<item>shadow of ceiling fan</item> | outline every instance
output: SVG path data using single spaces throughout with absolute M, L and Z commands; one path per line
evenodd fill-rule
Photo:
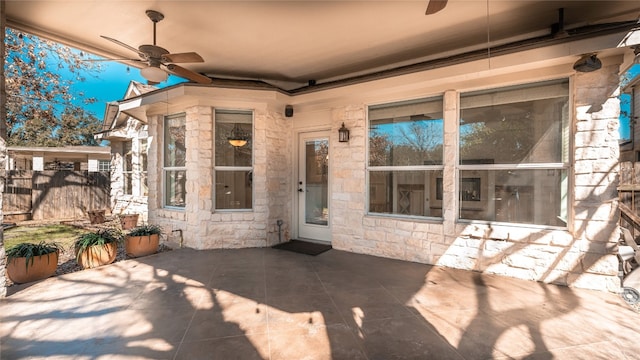
M 167 71 L 180 77 L 202 84 L 208 84 L 212 82 L 211 78 L 192 71 L 175 64 L 176 63 L 189 63 L 204 62 L 203 58 L 198 54 L 194 52 L 178 53 L 172 54 L 167 50 L 156 45 L 156 24 L 165 18 L 163 14 L 154 10 L 147 10 L 146 14 L 153 23 L 153 45 L 140 45 L 137 49 L 116 39 L 101 35 L 101 37 L 137 53 L 140 59 L 111 59 L 114 60 L 125 60 L 148 63 L 148 66 L 140 70 L 140 74 L 147 80 L 149 84 L 157 84 L 167 79 Z

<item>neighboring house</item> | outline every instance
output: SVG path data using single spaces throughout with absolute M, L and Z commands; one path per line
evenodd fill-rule
M 633 52 L 614 52 L 627 32 L 590 30 L 585 36 L 559 37 L 529 46 L 522 42 L 504 45 L 509 51 L 494 50 L 493 55 L 474 53 L 356 78 L 287 91 L 256 81 L 215 80 L 210 86 L 186 83 L 141 94 L 118 102 L 116 111 L 106 112 L 113 152 L 128 153 L 116 141 L 147 137 L 148 222 L 162 225 L 172 240 L 180 232 L 184 246 L 200 249 L 265 247 L 290 238 L 303 238 L 328 243 L 340 250 L 586 288 L 615 291 L 619 289 L 617 249 L 619 215 L 616 192 L 618 159 L 619 75 L 633 60 Z
M 52 170 L 61 170 L 88 171 L 93 172 L 110 170 L 110 147 L 98 146 L 77 146 L 55 147 L 31 147 L 11 146 L 7 148 L 8 161 L 6 163 L 6 170 L 31 170 L 35 171 Z
M 152 139 L 148 137 L 148 126 L 128 114 L 126 109 L 119 109 L 118 103 L 111 103 L 106 106 L 105 118 L 102 131 L 95 136 L 96 140 L 110 140 L 112 155 L 111 159 L 112 173 L 111 192 L 112 214 L 139 214 L 142 222 L 147 222 L 147 199 L 148 195 L 147 174 L 147 150 Z M 156 89 L 155 87 L 131 81 L 123 99 L 136 97 Z

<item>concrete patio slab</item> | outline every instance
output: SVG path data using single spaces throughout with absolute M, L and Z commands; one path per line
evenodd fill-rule
M 0 300 L 0 359 L 395 359 L 635 359 L 640 352 L 640 315 L 629 307 L 615 294 L 569 288 L 331 250 L 315 257 L 267 248 L 255 249 L 201 251 L 181 249 L 51 278 L 35 283 L 11 287 L 7 298 Z

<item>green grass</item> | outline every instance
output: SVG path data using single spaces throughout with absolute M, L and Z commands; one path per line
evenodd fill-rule
M 42 241 L 49 243 L 55 242 L 64 248 L 68 248 L 72 247 L 75 240 L 78 236 L 90 231 L 67 225 L 53 224 L 55 225 L 51 225 L 20 227 L 20 226 L 13 228 L 4 231 L 4 243 L 5 249 L 7 249 L 14 245 L 27 242 L 34 243 L 38 243 Z

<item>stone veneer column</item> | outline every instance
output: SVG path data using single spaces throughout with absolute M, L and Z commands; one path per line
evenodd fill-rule
M 458 173 L 457 168 L 459 161 L 458 143 L 459 139 L 458 132 L 459 97 L 457 91 L 446 91 L 443 98 L 444 114 L 444 149 L 443 160 L 444 164 L 443 177 L 443 199 L 442 203 L 443 221 L 443 240 L 442 244 L 434 243 L 431 253 L 433 263 L 437 262 L 437 258 L 434 259 L 433 256 L 439 256 L 447 246 L 455 241 L 456 237 L 455 224 L 457 215 L 455 211 L 458 199 L 456 195 Z
M 213 164 L 213 110 L 210 106 L 195 106 L 186 109 L 186 181 L 185 185 L 186 191 L 186 203 L 185 208 L 186 228 L 184 234 L 184 241 L 188 246 L 200 249 L 207 247 L 211 240 L 207 238 L 207 229 L 212 216 L 213 202 L 212 191 L 214 185 L 212 168 Z
M 620 112 L 619 93 L 619 63 L 603 66 L 600 70 L 588 73 L 577 73 L 574 81 L 575 97 L 575 115 L 576 121 L 574 143 L 575 151 L 573 213 L 573 233 L 577 243 L 571 251 L 579 251 L 582 255 L 579 263 L 569 276 L 568 283 L 575 286 L 615 291 L 619 288 L 618 269 L 618 260 L 615 254 L 619 237 L 618 223 L 619 219 L 617 185 L 619 152 L 618 137 L 618 124 Z
M 256 130 L 263 127 L 265 143 L 264 148 L 266 156 L 264 160 L 266 164 L 266 200 L 267 204 L 266 229 L 266 245 L 271 246 L 277 244 L 279 240 L 284 241 L 289 240 L 289 234 L 291 227 L 289 221 L 292 217 L 291 209 L 293 208 L 291 190 L 293 186 L 291 176 L 293 172 L 293 133 L 290 119 L 283 117 L 281 112 L 272 111 L 266 114 L 264 125 L 257 126 Z M 277 222 L 282 219 L 283 223 L 281 228 L 282 232 L 279 236 Z
M 383 245 L 364 238 L 363 221 L 366 207 L 365 200 L 367 191 L 365 177 L 366 148 L 365 144 L 367 134 L 365 116 L 365 107 L 361 105 L 353 105 L 334 110 L 332 117 L 332 125 L 330 141 L 331 190 L 331 212 L 330 217 L 332 233 L 332 246 L 337 249 L 369 254 L 377 254 L 376 245 Z M 350 132 L 350 140 L 346 143 L 338 142 L 338 130 L 343 122 Z

